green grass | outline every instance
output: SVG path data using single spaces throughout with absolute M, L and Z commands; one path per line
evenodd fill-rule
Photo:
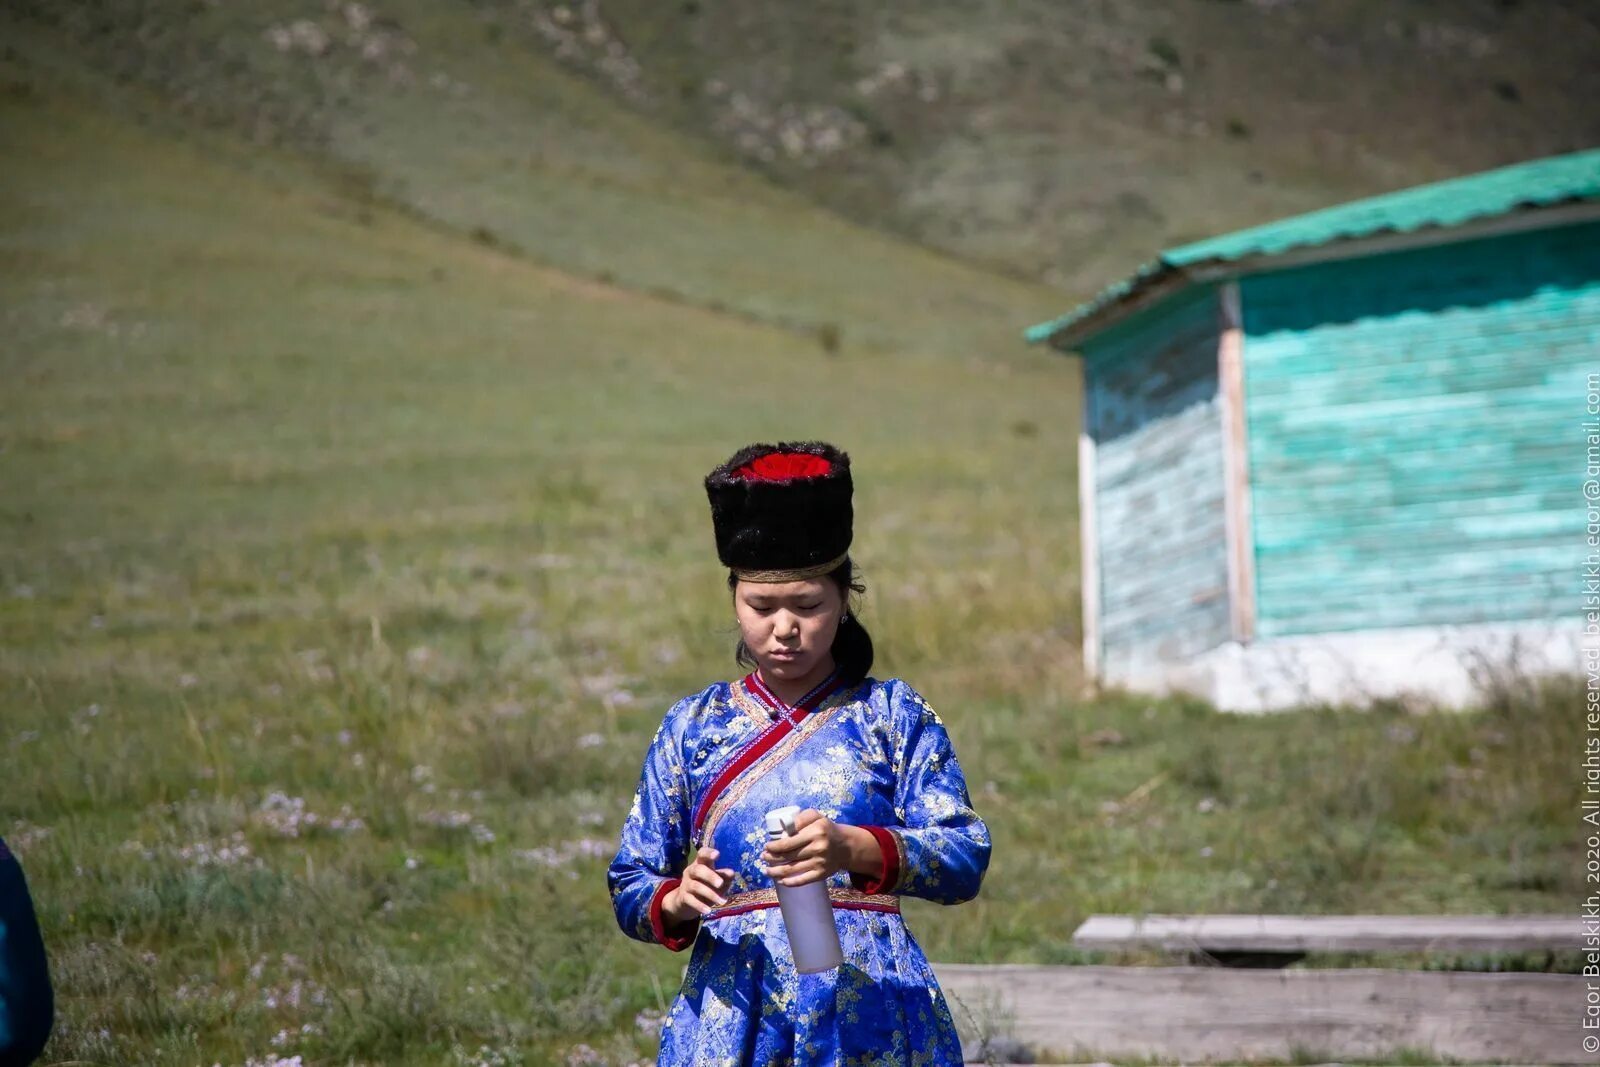
M 525 14 L 409 0 L 385 3 L 377 12 L 395 25 L 381 60 L 363 58 L 360 46 L 378 31 L 355 38 L 341 14 L 280 0 L 241 7 L 157 0 L 149 3 L 23 4 L 0 27 L 29 59 L 122 115 L 171 110 L 189 120 L 242 128 L 264 142 L 311 154 L 335 171 L 355 213 L 387 203 L 570 273 L 652 296 L 747 316 L 820 345 L 819 334 L 835 331 L 845 348 L 985 361 L 1031 362 L 1019 340 L 1021 327 L 1058 312 L 1061 295 L 1041 285 L 1018 283 L 842 219 L 627 109 L 512 33 L 497 45 L 485 41 L 485 26 L 526 23 Z M 309 17 L 336 42 L 319 54 L 274 49 L 266 35 Z
M 615 1064 L 654 1059 L 648 1021 L 675 992 L 685 958 L 626 939 L 615 926 L 602 877 L 651 732 L 673 699 L 733 675 L 734 628 L 698 479 L 747 440 L 823 436 L 851 450 L 858 481 L 856 542 L 881 677 L 905 676 L 942 712 L 997 848 L 982 897 L 958 909 L 908 902 L 912 930 L 935 960 L 1075 962 L 1071 930 L 1093 911 L 1564 911 L 1579 892 L 1568 757 L 1578 746 L 1576 680 L 1463 716 L 1327 709 L 1267 718 L 1222 717 L 1195 701 L 1083 696 L 1077 665 L 1074 371 L 1043 353 L 941 351 L 912 339 L 826 351 L 806 334 L 545 266 L 349 183 L 348 172 L 171 125 L 154 102 L 130 93 L 113 110 L 83 75 L 13 52 L 0 66 L 0 307 L 6 338 L 0 357 L 0 831 L 25 859 L 60 990 L 60 1024 L 46 1063 L 189 1064 L 300 1054 L 315 1064 L 563 1063 L 584 1043 Z M 906 295 L 948 293 L 948 263 L 842 226 L 812 273 L 838 272 L 829 317 L 846 297 L 889 340 L 911 319 Z M 748 225 L 672 231 L 685 252 L 692 285 L 788 292 L 761 273 L 816 216 L 777 195 Z M 1020 291 L 991 278 L 996 303 L 962 311 L 974 336 L 1002 336 Z M 563 206 L 604 231 L 616 202 L 576 195 Z
M 605 0 L 601 21 L 640 68 L 637 110 L 674 120 L 850 218 L 1031 278 L 1045 278 L 1067 291 L 1059 311 L 1126 274 L 1164 248 L 1355 198 L 1600 143 L 1600 127 L 1589 104 L 1600 90 L 1600 25 L 1582 2 L 1392 5 L 1376 0 L 1333 0 L 1304 4 L 1132 0 L 1064 5 L 1046 0 L 882 0 L 873 4 L 820 0 L 799 7 L 779 0 Z M 759 114 L 779 118 L 835 109 L 861 124 L 861 135 L 836 151 L 791 157 L 774 131 L 730 120 L 734 93 Z M 579 49 L 570 65 L 609 85 L 595 48 Z M 542 0 L 541 7 L 584 7 L 564 0 Z

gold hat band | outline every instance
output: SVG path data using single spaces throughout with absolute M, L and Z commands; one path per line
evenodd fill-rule
M 808 579 L 828 574 L 844 562 L 848 557 L 848 550 L 827 562 L 800 568 L 759 570 L 735 568 L 730 568 L 739 580 L 758 583 L 776 583 Z

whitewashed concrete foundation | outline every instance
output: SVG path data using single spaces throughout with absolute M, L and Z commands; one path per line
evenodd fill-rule
M 1221 710 L 1248 712 L 1280 710 L 1319 703 L 1365 706 L 1379 698 L 1413 699 L 1427 705 L 1462 708 L 1482 702 L 1495 687 L 1555 673 L 1581 674 L 1582 626 L 1577 622 L 1538 621 L 1515 623 L 1378 629 L 1229 642 L 1180 661 L 1106 653 L 1101 683 L 1156 695 L 1185 692 L 1210 700 Z

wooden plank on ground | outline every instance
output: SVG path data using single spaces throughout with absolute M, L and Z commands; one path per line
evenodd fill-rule
M 1389 952 L 1445 951 L 1470 952 L 1576 949 L 1581 945 L 1581 920 L 1574 917 L 1538 915 L 1255 915 L 1092 915 L 1073 933 L 1073 944 L 1088 948 L 1152 946 L 1175 951 L 1340 952 L 1384 951 Z
M 1583 976 L 1562 974 L 1398 971 L 1374 969 L 1237 970 L 1222 968 L 935 964 L 933 968 L 963 1035 L 985 1032 L 1013 1037 L 1036 1050 L 1071 1059 L 1167 1057 L 1190 1063 L 1274 1057 L 1291 1061 L 1311 1054 L 1330 1059 L 1385 1057 L 1406 1049 L 1482 1063 L 1593 1063 L 1582 1051 Z

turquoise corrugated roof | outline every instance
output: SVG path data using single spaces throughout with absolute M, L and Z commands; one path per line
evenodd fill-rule
M 1600 198 L 1600 148 L 1537 160 L 1419 186 L 1319 210 L 1169 249 L 1065 316 L 1027 328 L 1025 336 L 1030 343 L 1042 341 L 1144 291 L 1168 276 L 1202 265 L 1224 264 L 1249 257 L 1278 255 L 1288 251 L 1388 233 L 1404 233 L 1431 227 L 1450 227 L 1519 210 Z

